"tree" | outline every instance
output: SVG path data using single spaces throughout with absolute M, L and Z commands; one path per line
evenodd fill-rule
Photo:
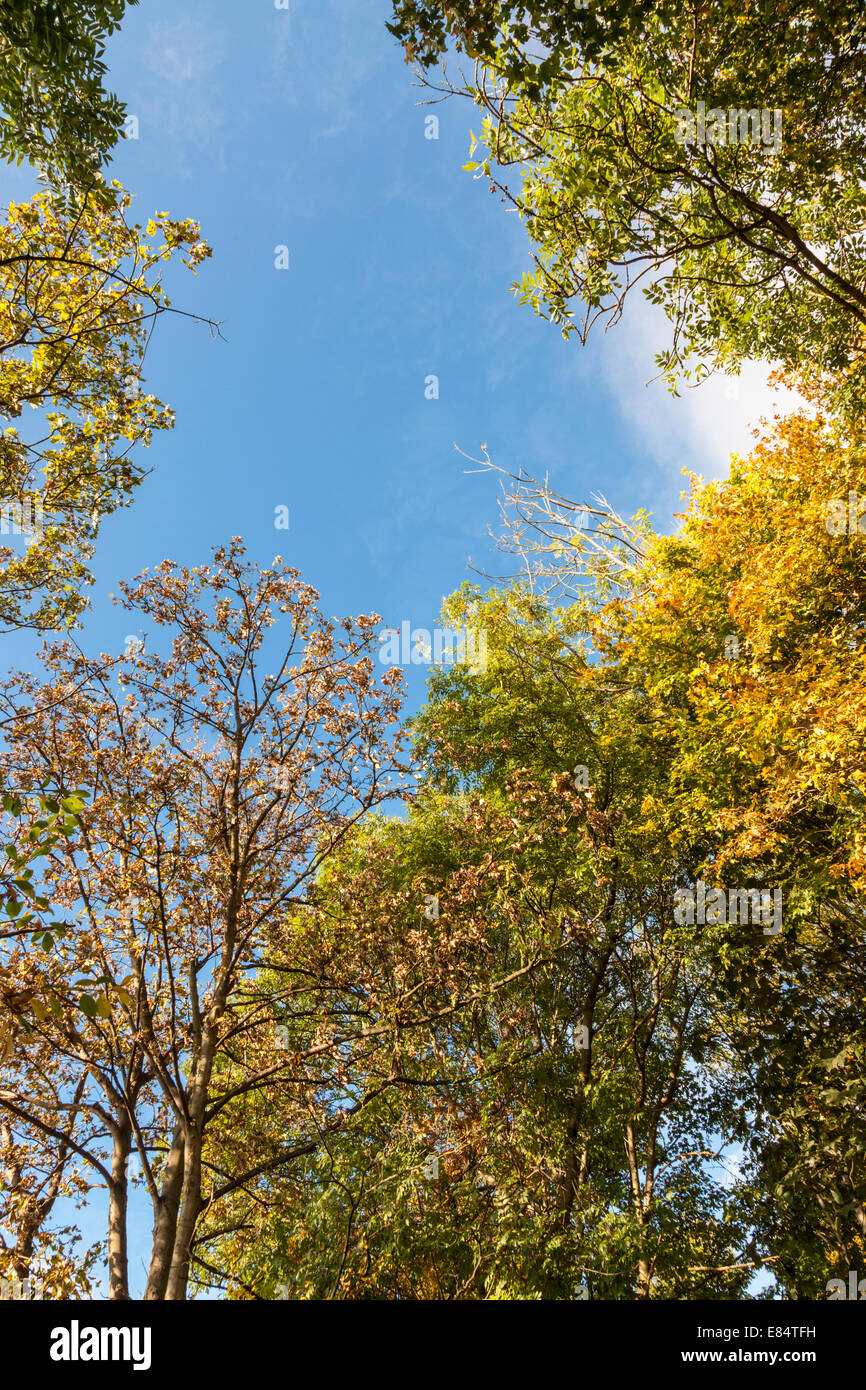
M 389 1013 L 402 1021 L 426 1008 L 428 1026 L 394 1034 L 391 1072 L 403 1085 L 383 1091 L 294 1174 L 276 1173 L 238 1197 L 231 1233 L 221 1243 L 222 1286 L 262 1298 L 281 1287 L 289 1297 L 557 1299 L 740 1296 L 755 1263 L 744 1222 L 735 1220 L 722 1186 L 719 1149 L 746 1129 L 730 1102 L 734 1060 L 708 1009 L 711 975 L 706 943 L 690 939 L 673 921 L 674 888 L 689 867 L 687 853 L 646 816 L 646 797 L 663 794 L 672 769 L 642 692 L 586 659 L 588 610 L 550 612 L 519 590 L 485 599 L 462 591 L 442 619 L 449 627 L 470 620 L 488 632 L 488 672 L 444 667 L 431 676 L 431 699 L 414 727 L 425 780 L 408 820 L 371 821 L 331 864 L 316 897 L 331 928 L 332 952 L 355 959 L 354 936 L 371 937 L 414 1004 L 396 998 Z M 257 1113 L 226 1117 L 223 1146 L 253 1142 L 262 1119 Z M 351 1073 L 357 1091 L 368 1094 L 382 1077 L 365 1069 Z M 369 978 L 361 974 L 356 1007 L 368 1008 Z
M 815 386 L 811 407 L 767 428 L 750 458 L 734 462 L 728 482 L 695 484 L 681 534 L 658 543 L 649 577 L 651 594 L 634 629 L 634 646 L 660 697 L 683 708 L 679 818 L 699 817 L 712 828 L 717 869 L 729 875 L 759 864 L 783 890 L 786 923 L 782 948 L 762 957 L 759 971 L 736 957 L 723 961 L 722 983 L 739 1008 L 736 1040 L 756 1085 L 750 1101 L 760 1117 L 749 1145 L 753 1216 L 778 1258 L 777 1273 L 789 1296 L 823 1297 L 828 1278 L 846 1275 L 866 1254 L 864 993 L 866 950 L 863 929 L 864 859 L 864 568 L 860 519 L 866 454 L 861 421 L 841 425 L 827 410 L 827 392 Z
M 144 353 L 156 320 L 172 307 L 159 279 L 162 265 L 177 257 L 193 271 L 210 253 L 197 224 L 158 213 L 144 228 L 125 220 L 131 199 L 115 184 L 116 200 L 107 205 L 87 194 L 71 213 L 58 195 L 43 191 L 27 203 L 10 205 L 7 223 L 0 228 L 0 415 L 17 422 L 28 407 L 36 416 L 30 429 L 10 425 L 0 436 L 0 537 L 16 530 L 29 536 L 26 549 L 0 544 L 0 630 L 26 626 L 42 630 L 72 627 L 87 603 L 85 589 L 91 578 L 87 565 L 102 518 L 126 504 L 146 473 L 131 451 L 150 442 L 153 431 L 170 427 L 174 416 L 155 396 L 141 391 Z
M 272 1001 L 256 983 L 277 945 L 300 941 L 292 969 L 303 977 L 308 965 L 292 915 L 304 901 L 304 889 L 361 815 L 391 794 L 399 770 L 388 731 L 400 706 L 393 673 L 376 684 L 370 654 L 375 616 L 343 621 L 341 635 L 317 613 L 315 592 L 278 558 L 264 573 L 245 562 L 238 542 L 215 552 L 214 566 L 184 571 L 167 561 L 122 590 L 121 604 L 176 634 L 169 657 L 145 649 L 90 659 L 67 642 L 48 649 L 46 681 L 25 675 L 7 680 L 2 701 L 8 722 L 9 758 L 17 783 L 26 788 L 45 778 L 86 789 L 89 804 L 78 844 L 52 846 L 42 875 L 53 896 L 75 920 L 74 927 L 37 960 L 23 950 L 7 949 L 6 965 L 49 998 L 31 1027 L 37 1042 L 70 1069 L 69 1086 L 60 1098 L 27 1067 L 27 1054 L 15 1049 L 0 1087 L 0 1107 L 17 1125 L 56 1144 L 62 1118 L 73 1107 L 94 1133 L 75 1150 L 109 1193 L 108 1258 L 111 1298 L 128 1298 L 127 1246 L 128 1160 L 136 1152 L 155 1217 L 146 1299 L 185 1298 L 196 1231 L 203 1214 L 270 1164 L 293 1161 L 291 1144 L 274 1156 L 257 1148 L 249 1170 L 224 1177 L 201 1164 L 208 1129 L 235 1098 L 270 1093 L 279 1083 L 296 1084 L 290 1058 L 266 1054 L 237 1079 L 231 1069 L 248 1051 L 248 1040 L 273 1027 Z M 278 624 L 285 637 L 273 650 L 274 675 L 261 670 L 269 634 Z M 98 971 L 100 991 L 89 992 L 89 979 Z
M 816 386 L 811 406 L 768 426 L 750 458 L 735 461 L 728 481 L 693 484 L 681 531 L 668 537 L 615 516 L 601 498 L 575 504 L 528 479 L 517 479 L 504 547 L 517 553 L 527 581 L 496 596 L 462 590 L 442 620 L 486 627 L 488 670 L 435 669 L 430 701 L 413 727 L 424 780 L 407 821 L 373 821 L 331 864 L 317 895 L 337 953 L 357 933 L 372 934 L 393 975 L 430 1004 L 437 985 L 451 998 L 422 1029 L 394 1037 L 393 1072 L 404 1084 L 376 1093 L 351 1126 L 329 1135 L 291 1174 L 276 1170 L 236 1199 L 230 1232 L 214 1235 L 216 1285 L 243 1297 L 544 1298 L 605 1297 L 744 1298 L 753 1270 L 767 1267 L 784 1297 L 820 1297 L 864 1257 L 863 853 L 860 497 L 864 491 L 862 430 L 825 412 L 826 393 Z M 228 1116 L 217 1148 L 256 1142 L 261 1115 Z M 677 899 L 704 883 L 713 913 L 677 916 Z M 370 1094 L 382 1072 L 351 1070 L 352 1093 Z M 722 1174 L 728 1145 L 742 1147 L 738 1171 Z M 279 1130 L 288 1114 L 279 1099 L 268 1120 Z
M 865 1251 L 863 993 L 866 950 L 863 935 L 863 567 L 860 499 L 865 491 L 863 423 L 841 421 L 828 410 L 828 392 L 817 382 L 808 407 L 765 428 L 750 458 L 733 460 L 730 479 L 706 484 L 694 478 L 682 528 L 672 536 L 654 536 L 643 527 L 630 530 L 598 503 L 593 526 L 580 525 L 583 508 L 524 478 L 512 484 L 513 524 L 506 541 L 540 589 L 580 604 L 597 577 L 608 600 L 596 626 L 595 647 L 605 665 L 614 656 L 630 686 L 645 693 L 649 717 L 672 754 L 671 775 L 663 790 L 648 790 L 645 814 L 691 855 L 694 874 L 714 884 L 778 890 L 783 904 L 783 928 L 757 957 L 743 938 L 718 936 L 713 945 L 713 1011 L 739 1061 L 740 1105 L 754 1117 L 734 1207 L 755 1231 L 756 1250 L 773 1262 L 781 1287 L 791 1296 L 821 1297 L 829 1277 L 845 1276 Z
M 431 67 L 451 36 L 477 62 L 474 79 L 454 86 L 445 78 L 439 89 L 467 93 L 484 109 L 483 156 L 467 164 L 518 210 L 528 229 L 535 268 L 516 287 L 522 300 L 584 342 L 594 322 L 618 322 L 629 293 L 636 286 L 665 311 L 672 325 L 672 342 L 655 360 L 672 387 L 680 377 L 699 379 L 713 368 L 736 372 L 746 357 L 841 374 L 840 400 L 862 388 L 864 327 L 864 167 L 861 98 L 866 20 L 856 0 L 803 5 L 781 0 L 744 6 L 723 0 L 710 7 L 612 1 L 582 9 L 565 0 L 493 0 L 481 6 L 461 0 L 397 0 L 392 30 L 424 68 Z M 508 180 L 510 166 L 518 167 L 519 189 Z
M 124 117 L 124 107 L 115 96 L 105 92 L 104 39 L 117 30 L 127 4 L 138 0 L 64 0 L 64 4 L 31 0 L 1 0 L 0 7 L 0 156 L 20 164 L 26 158 L 39 167 L 56 187 L 69 184 L 105 195 L 98 169 L 117 141 Z

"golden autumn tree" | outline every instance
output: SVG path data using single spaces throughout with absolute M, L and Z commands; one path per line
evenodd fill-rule
M 864 1096 L 866 1085 L 862 999 L 866 953 L 863 931 L 864 673 L 863 629 L 866 468 L 862 422 L 834 415 L 821 382 L 804 387 L 804 408 L 764 426 L 749 457 L 733 459 L 729 479 L 707 483 L 693 477 L 687 510 L 673 536 L 655 535 L 643 518 L 629 527 L 599 497 L 589 506 L 570 501 L 523 477 L 510 486 L 511 524 L 503 543 L 523 556 L 535 588 L 566 604 L 588 603 L 594 660 L 629 688 L 643 692 L 653 726 L 675 752 L 669 779 L 646 787 L 637 828 L 665 835 L 694 867 L 681 887 L 778 894 L 784 923 L 757 958 L 735 938 L 717 943 L 718 1027 L 731 1034 L 741 1060 L 742 1104 L 756 1116 L 738 1195 L 764 1258 L 772 1258 L 779 1282 L 790 1296 L 823 1296 L 826 1282 L 862 1262 L 866 1232 Z
M 129 502 L 145 471 L 133 450 L 150 443 L 154 431 L 170 427 L 173 413 L 154 396 L 142 390 L 144 355 L 155 321 L 172 307 L 160 280 L 164 264 L 177 258 L 194 271 L 210 253 L 197 224 L 159 213 L 143 227 L 127 220 L 131 197 L 113 183 L 108 200 L 85 193 L 71 205 L 61 195 L 43 190 L 26 203 L 11 203 L 0 231 L 0 414 L 6 423 L 0 441 L 0 631 L 29 626 L 41 631 L 72 626 L 87 604 L 85 589 L 91 579 L 87 565 L 102 518 Z M 28 539 L 12 545 L 5 538 L 15 534 Z
M 679 792 L 667 811 L 691 835 L 705 822 L 708 871 L 742 883 L 751 869 L 783 893 L 785 931 L 757 974 L 740 958 L 727 959 L 729 998 L 741 1005 L 740 1044 L 758 1079 L 756 1104 L 761 1117 L 751 1149 L 753 1185 L 746 1204 L 778 1256 L 778 1275 L 791 1296 L 823 1296 L 828 1278 L 846 1274 L 866 1257 L 866 1018 L 862 1009 L 866 979 L 864 812 L 866 781 L 866 655 L 862 636 L 866 595 L 866 446 L 861 420 L 841 422 L 825 409 L 823 389 L 816 385 L 806 408 L 765 428 L 749 458 L 733 460 L 729 480 L 707 484 L 695 480 L 680 534 L 655 546 L 648 569 L 650 594 L 636 612 L 627 639 L 661 708 L 676 707 L 680 753 Z

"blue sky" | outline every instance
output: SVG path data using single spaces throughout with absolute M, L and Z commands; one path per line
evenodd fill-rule
M 466 102 L 427 106 L 385 25 L 389 0 L 292 0 L 281 10 L 271 0 L 143 1 L 108 48 L 112 85 L 138 120 L 138 138 L 120 146 L 112 171 L 133 193 L 140 221 L 159 208 L 198 219 L 215 253 L 196 279 L 184 271 L 169 278 L 175 304 L 222 322 L 224 341 L 187 320 L 163 318 L 148 358 L 147 386 L 177 411 L 177 429 L 156 439 L 146 458 L 153 470 L 131 506 L 104 524 L 95 559 L 96 583 L 82 641 L 86 649 L 122 651 L 130 620 L 107 599 L 119 580 L 167 558 L 189 565 L 208 562 L 211 548 L 238 533 L 263 565 L 280 552 L 320 591 L 326 614 L 378 611 L 385 625 L 434 627 L 443 597 L 469 577 L 468 560 L 491 570 L 503 566 L 486 534 L 497 521 L 497 481 L 474 473 L 453 444 L 474 455 L 484 442 L 497 465 L 549 475 L 558 491 L 579 499 L 599 490 L 624 514 L 647 507 L 666 529 L 685 483 L 681 469 L 723 475 L 730 451 L 748 447 L 748 425 L 770 401 L 761 370 L 747 370 L 739 383 L 712 382 L 674 401 L 660 383 L 646 387 L 664 331 L 642 306 L 584 349 L 516 303 L 508 287 L 529 264 L 523 227 L 479 180 L 462 171 L 476 114 Z M 35 642 L 21 634 L 3 639 L 6 664 L 29 664 Z M 24 169 L 4 176 L 4 196 L 25 197 L 35 185 Z M 409 673 L 410 710 L 423 698 L 423 671 Z M 274 530 L 274 508 L 290 507 L 290 531 Z M 439 139 L 425 139 L 425 115 L 439 116 Z M 290 269 L 275 269 L 276 247 L 289 247 Z M 140 1251 L 133 1236 L 133 1282 L 140 1283 Z M 424 397 L 429 376 L 439 377 L 439 399 Z M 142 1249 L 150 1219 L 141 1211 Z
M 474 108 L 456 100 L 429 107 L 386 28 L 388 0 L 289 0 L 289 4 L 149 0 L 130 11 L 108 49 L 112 84 L 138 122 L 138 138 L 119 147 L 112 170 L 135 195 L 134 214 L 144 220 L 158 207 L 198 219 L 215 253 L 196 279 L 183 270 L 169 278 L 175 304 L 223 322 L 224 342 L 189 321 L 162 319 L 148 358 L 147 386 L 177 410 L 176 429 L 157 438 L 145 457 L 153 471 L 128 510 L 107 521 L 100 536 L 84 646 L 121 650 L 130 623 L 106 598 L 119 580 L 167 557 L 188 565 L 208 561 L 210 547 L 240 533 L 254 558 L 266 564 L 279 551 L 320 591 L 327 614 L 379 611 L 386 624 L 433 627 L 444 596 L 470 575 L 466 562 L 497 568 L 486 529 L 497 522 L 497 484 L 493 476 L 473 474 L 453 446 L 475 455 L 483 442 L 502 467 L 549 474 L 559 491 L 581 498 L 599 489 L 625 514 L 647 506 L 665 527 L 678 503 L 684 465 L 707 475 L 724 472 L 729 451 L 748 443 L 746 425 L 766 399 L 760 371 L 737 384 L 713 383 L 674 401 L 659 382 L 646 389 L 660 333 L 644 308 L 584 349 L 516 303 L 508 287 L 529 263 L 523 228 L 481 181 L 464 172 Z M 23 664 L 34 645 L 30 637 L 3 638 L 9 661 Z M 21 197 L 32 188 L 25 171 L 7 175 L 6 190 Z M 274 530 L 274 507 L 290 507 L 289 533 Z M 423 696 L 423 672 L 409 675 L 412 706 Z M 425 116 L 439 116 L 439 139 L 425 139 Z M 275 247 L 288 246 L 290 269 L 275 269 Z M 430 375 L 439 377 L 439 399 L 424 397 Z

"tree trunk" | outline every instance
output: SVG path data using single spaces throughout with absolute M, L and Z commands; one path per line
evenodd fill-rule
M 131 1147 L 131 1133 L 128 1122 L 114 1128 L 111 1164 L 111 1180 L 109 1184 L 108 1256 L 109 1276 L 109 1300 L 129 1300 L 128 1273 L 127 1217 L 128 1207 L 128 1163 Z
M 185 1158 L 183 1182 L 179 1216 L 176 1228 L 173 1254 L 165 1298 L 172 1301 L 183 1301 L 186 1297 L 194 1232 L 202 1208 L 201 1191 L 201 1129 L 197 1119 L 191 1119 L 185 1146 Z
M 156 1209 L 153 1230 L 153 1244 L 146 1288 L 144 1296 L 145 1300 L 163 1300 L 166 1294 L 175 1242 L 179 1209 L 184 1177 L 184 1160 L 185 1146 L 182 1128 L 178 1126 L 175 1130 L 165 1170 L 162 1190 Z

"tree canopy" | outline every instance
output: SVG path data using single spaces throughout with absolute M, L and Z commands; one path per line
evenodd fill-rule
M 143 1298 L 178 1303 L 206 1290 L 227 1299 L 732 1301 L 819 1298 L 866 1261 L 866 561 L 863 75 L 866 16 L 859 1 L 676 4 L 666 0 L 394 0 L 390 28 L 430 89 L 468 96 L 484 110 L 467 168 L 521 213 L 534 263 L 517 292 L 568 337 L 618 323 L 636 286 L 669 317 L 672 338 L 657 363 L 671 386 L 758 359 L 779 364 L 801 403 L 755 428 L 755 445 L 715 482 L 694 475 L 670 525 L 562 494 L 522 470 L 503 477 L 501 550 L 517 561 L 517 575 L 464 583 L 442 604 L 442 630 L 483 635 L 484 662 L 433 657 L 424 703 L 406 720 L 399 669 L 386 669 L 378 613 L 327 619 L 316 589 L 279 555 L 259 566 L 237 535 L 206 563 L 158 562 L 108 596 L 149 628 L 122 652 L 94 652 L 84 620 L 98 529 L 144 479 L 139 449 L 172 424 L 172 410 L 144 388 L 144 356 L 155 321 L 172 309 L 162 278 L 171 262 L 195 271 L 211 253 L 196 221 L 161 212 L 133 224 L 127 191 L 102 176 L 124 109 L 105 89 L 104 40 L 123 18 L 124 1 L 47 6 L 0 0 L 0 152 L 38 166 L 42 190 L 8 207 L 0 236 L 0 626 L 50 638 L 28 668 L 0 676 L 0 1279 L 42 1277 L 49 1298 L 97 1297 L 102 1262 L 111 1300 L 130 1299 L 135 1218 L 150 1205 Z M 85 1246 L 78 1212 L 106 1194 L 105 1238 Z
M 374 818 L 329 866 L 315 893 L 332 952 L 343 955 L 362 941 L 419 1000 L 446 981 L 450 1002 L 415 1033 L 395 1000 L 390 1073 L 368 1071 L 361 1057 L 338 1080 L 350 1100 L 398 1078 L 290 1179 L 272 1171 L 235 1199 L 233 1233 L 215 1242 L 207 1280 L 240 1296 L 387 1298 L 744 1298 L 759 1268 L 786 1297 L 818 1297 L 865 1254 L 862 869 L 863 681 L 855 646 L 862 615 L 858 536 L 833 532 L 834 499 L 863 487 L 863 437 L 842 434 L 817 393 L 811 408 L 775 423 L 724 483 L 694 481 L 680 531 L 668 537 L 595 506 L 596 525 L 551 521 L 551 495 L 520 481 L 508 544 L 526 557 L 536 585 L 457 593 L 441 619 L 451 625 L 469 615 L 488 632 L 487 671 L 445 666 L 432 673 L 428 703 L 413 724 L 420 781 L 405 818 Z M 257 1111 L 229 1120 L 217 1148 L 253 1141 L 263 1117 Z M 358 968 L 343 1008 L 365 1008 L 369 977 Z M 689 892 L 714 905 L 690 919 L 676 905 Z M 291 1037 L 306 1015 L 305 1001 L 292 1000 L 284 1016 Z
M 102 519 L 127 503 L 146 473 L 133 450 L 149 444 L 155 431 L 171 427 L 172 411 L 142 389 L 145 351 L 156 320 L 171 307 L 159 275 L 165 263 L 175 258 L 194 271 L 211 252 L 194 220 L 177 221 L 163 211 L 143 226 L 126 221 L 131 199 L 117 184 L 110 204 L 86 195 L 72 212 L 60 195 L 44 191 L 25 203 L 12 203 L 0 232 L 0 417 L 17 422 L 24 416 L 29 426 L 8 425 L 0 436 L 0 501 L 3 537 L 17 531 L 28 538 L 27 546 L 0 544 L 0 631 L 29 626 L 41 630 L 73 627 L 87 603 L 86 586 L 92 580 L 87 566 Z
M 63 4 L 38 0 L 1 0 L 0 11 L 0 156 L 18 164 L 27 158 L 58 188 L 64 185 L 95 190 L 98 196 L 103 186 L 99 169 L 118 140 L 125 110 L 116 96 L 105 91 L 104 40 L 117 30 L 127 5 L 138 0 L 63 0 Z
M 671 322 L 671 340 L 656 362 L 671 384 L 716 368 L 736 372 L 747 357 L 837 373 L 840 400 L 861 388 L 865 312 L 863 255 L 866 220 L 862 101 L 866 18 L 857 0 L 801 5 L 786 2 L 697 5 L 602 3 L 583 8 L 558 0 L 533 4 L 398 1 L 391 27 L 411 58 L 428 72 L 451 39 L 477 63 L 466 81 L 426 78 L 435 88 L 469 94 L 483 109 L 479 152 L 467 164 L 517 209 L 526 225 L 534 267 L 516 286 L 522 300 L 584 342 L 593 324 L 617 322 L 630 291 L 638 286 Z

